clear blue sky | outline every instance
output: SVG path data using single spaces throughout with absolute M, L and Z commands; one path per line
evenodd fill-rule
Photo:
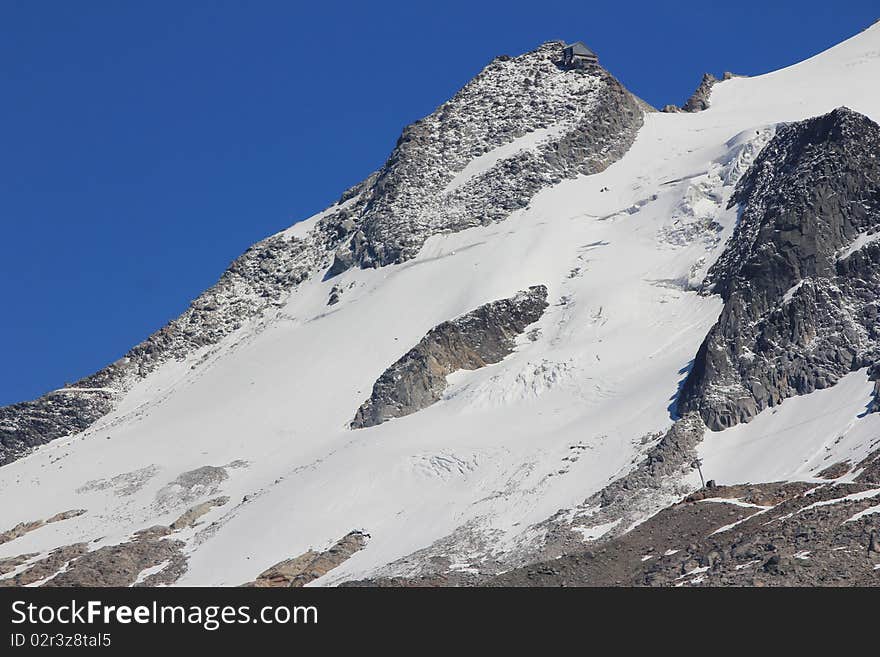
M 758 74 L 801 60 L 867 27 L 880 13 L 876 0 L 773 2 L 564 2 L 449 0 L 443 2 L 151 1 L 0 0 L 0 246 L 0 405 L 28 399 L 99 369 L 185 309 L 189 301 L 217 279 L 229 262 L 252 243 L 325 207 L 345 189 L 381 165 L 404 125 L 432 111 L 498 54 L 518 54 L 550 39 L 585 40 L 628 88 L 656 106 L 684 101 L 705 71 Z

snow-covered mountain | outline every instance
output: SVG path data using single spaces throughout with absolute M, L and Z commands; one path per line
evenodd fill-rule
M 880 421 L 874 396 L 880 350 L 880 126 L 880 24 L 798 65 L 758 77 L 705 78 L 683 111 L 655 112 L 598 65 L 561 66 L 563 42 L 550 42 L 520 57 L 498 57 L 449 101 L 405 130 L 385 165 L 327 210 L 251 247 L 184 314 L 100 373 L 35 400 L 0 410 L 0 585 L 140 584 L 257 585 L 564 583 L 689 584 L 879 582 L 880 565 Z

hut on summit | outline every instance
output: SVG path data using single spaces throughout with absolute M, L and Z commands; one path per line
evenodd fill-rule
M 598 56 L 581 41 L 577 41 L 565 46 L 563 50 L 562 65 L 568 68 L 579 68 L 598 63 Z

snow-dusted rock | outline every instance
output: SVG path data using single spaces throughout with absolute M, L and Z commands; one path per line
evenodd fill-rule
M 739 183 L 731 202 L 741 206 L 741 219 L 724 253 L 710 270 L 703 289 L 719 293 L 725 300 L 724 311 L 701 347 L 682 394 L 681 409 L 699 411 L 710 428 L 719 430 L 749 419 L 764 408 L 777 405 L 786 397 L 832 386 L 842 375 L 874 364 L 880 354 L 876 300 L 880 292 L 880 246 L 869 242 L 843 259 L 838 254 L 866 234 L 880 230 L 880 127 L 868 118 L 844 107 L 828 114 L 782 127 Z

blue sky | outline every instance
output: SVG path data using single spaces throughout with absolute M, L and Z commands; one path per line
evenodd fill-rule
M 632 90 L 652 104 L 681 103 L 696 86 L 703 71 L 759 74 L 801 60 L 867 27 L 880 13 L 876 1 L 820 2 L 627 2 L 384 2 L 138 2 L 4 0 L 0 5 L 0 217 L 3 230 L 0 263 L 0 405 L 31 398 L 99 369 L 178 314 L 250 244 L 327 206 L 344 190 L 381 165 L 404 125 L 432 111 L 498 54 L 518 54 L 551 39 L 584 40 L 599 53 L 602 63 Z

